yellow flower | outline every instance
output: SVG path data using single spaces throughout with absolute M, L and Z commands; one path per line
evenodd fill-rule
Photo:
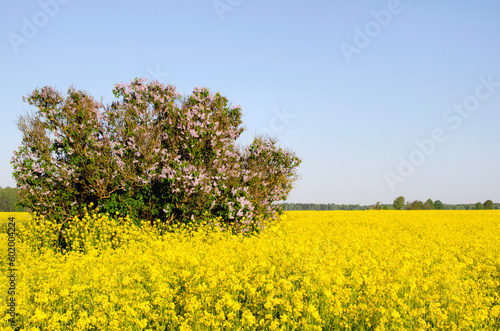
M 18 276 L 16 298 L 20 329 L 89 329 L 93 326 L 113 330 L 173 328 L 207 330 L 225 329 L 246 330 L 252 329 L 301 330 L 331 329 L 426 330 L 431 328 L 451 330 L 498 329 L 500 310 L 496 304 L 500 258 L 498 251 L 498 234 L 500 230 L 498 211 L 460 211 L 374 212 L 287 212 L 280 221 L 270 226 L 258 236 L 238 237 L 219 230 L 215 232 L 186 226 L 171 226 L 178 231 L 161 235 L 147 223 L 140 228 L 130 224 L 130 220 L 92 213 L 82 219 L 75 219 L 67 230 L 68 238 L 81 252 L 70 249 L 63 254 L 51 248 L 50 242 L 57 239 L 52 231 L 60 225 L 49 228 L 43 226 L 42 219 L 33 219 L 24 230 L 28 240 L 16 242 Z M 8 327 L 8 316 L 4 310 L 0 315 L 0 329 Z M 0 244 L 7 248 L 8 236 L 0 232 Z M 0 266 L 6 270 L 6 261 L 1 261 Z M 35 245 L 46 247 L 35 251 Z M 7 292 L 5 281 L 2 291 Z

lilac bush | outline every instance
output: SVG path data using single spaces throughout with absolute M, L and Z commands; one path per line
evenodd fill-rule
M 250 230 L 255 221 L 274 217 L 279 208 L 274 202 L 285 199 L 298 178 L 297 171 L 301 160 L 293 153 L 278 146 L 275 139 L 258 137 L 247 147 L 237 146 L 236 141 L 243 131 L 240 106 L 231 106 L 226 98 L 217 93 L 213 94 L 206 88 L 195 88 L 191 95 L 183 98 L 173 86 L 137 79 L 128 84 L 117 84 L 112 92 L 118 100 L 106 106 L 85 92 L 70 87 L 65 97 L 50 86 L 35 90 L 25 98 L 26 102 L 36 108 L 36 112 L 21 117 L 18 126 L 23 135 L 22 144 L 11 159 L 20 195 L 20 204 L 41 215 L 46 215 L 63 224 L 84 213 L 85 207 L 92 203 L 102 211 L 123 217 L 127 215 L 138 223 L 142 220 L 169 222 L 185 222 L 219 216 L 236 231 L 243 232 Z

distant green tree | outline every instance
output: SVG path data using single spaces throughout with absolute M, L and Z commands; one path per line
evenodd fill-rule
M 416 200 L 410 205 L 409 210 L 423 210 L 424 208 L 424 203 L 422 201 Z
M 385 206 L 381 209 L 385 210 L 389 210 L 389 207 L 387 205 L 383 205 Z
M 24 211 L 24 208 L 21 208 L 16 206 L 18 199 L 18 189 L 16 188 L 7 187 L 3 188 L 0 187 L 0 211 L 4 212 L 23 211 Z
M 382 209 L 381 202 L 377 202 L 375 206 L 374 205 L 374 210 L 380 210 Z
M 477 202 L 475 206 L 475 209 L 478 210 L 482 210 L 484 209 L 484 205 L 480 202 Z
M 9 202 L 8 198 L 5 194 L 3 190 L 4 189 L 0 190 L 0 211 L 4 212 L 5 211 L 10 211 L 9 208 Z
M 436 200 L 434 203 L 434 209 L 439 210 L 440 210 L 444 209 L 444 205 L 443 204 L 440 200 Z
M 434 202 L 430 199 L 428 199 L 424 204 L 424 205 L 423 209 L 427 210 L 431 210 L 435 209 Z
M 394 209 L 398 210 L 402 210 L 404 208 L 405 202 L 405 198 L 402 196 L 400 196 L 396 198 L 393 203 Z
M 493 204 L 492 200 L 489 200 L 485 201 L 484 205 L 484 209 L 490 210 L 488 209 L 493 209 Z

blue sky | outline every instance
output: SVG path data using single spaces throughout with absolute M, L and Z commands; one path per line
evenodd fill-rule
M 16 125 L 18 117 L 30 109 L 21 98 L 37 87 L 52 85 L 63 93 L 71 86 L 88 91 L 96 97 L 111 101 L 113 84 L 144 77 L 175 85 L 181 93 L 188 94 L 198 85 L 223 93 L 232 103 L 242 105 L 246 130 L 240 141 L 245 144 L 256 133 L 270 133 L 278 138 L 281 145 L 297 153 L 304 160 L 300 169 L 302 177 L 289 197 L 288 202 L 343 203 L 373 204 L 378 201 L 390 203 L 401 194 L 408 200 L 438 199 L 446 203 L 470 203 L 490 199 L 500 203 L 500 37 L 500 2 L 491 0 L 476 2 L 468 0 L 446 1 L 405 0 L 397 1 L 265 1 L 261 0 L 113 1 L 42 0 L 17 2 L 5 1 L 0 4 L 0 109 L 1 115 L 0 186 L 15 186 L 10 160 L 22 137 Z

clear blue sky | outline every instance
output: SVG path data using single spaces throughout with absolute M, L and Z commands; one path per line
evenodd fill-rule
M 15 122 L 29 109 L 21 97 L 38 87 L 51 84 L 64 93 L 70 85 L 89 91 L 95 97 L 111 101 L 113 84 L 129 81 L 136 77 L 158 78 L 161 82 L 174 84 L 182 94 L 189 94 L 195 86 L 205 86 L 228 97 L 232 103 L 242 105 L 247 130 L 241 141 L 246 142 L 257 132 L 270 132 L 279 139 L 281 145 L 294 151 L 304 160 L 300 170 L 302 177 L 289 197 L 288 202 L 343 203 L 371 204 L 379 201 L 390 204 L 400 194 L 408 200 L 439 199 L 446 203 L 484 202 L 487 198 L 500 203 L 500 2 L 491 0 L 473 2 L 469 0 L 443 1 L 418 0 L 386 1 L 266 1 L 262 0 L 114 1 L 43 0 L 39 1 L 3 1 L 0 5 L 0 105 L 1 117 L 0 186 L 14 186 L 10 159 L 22 140 Z

